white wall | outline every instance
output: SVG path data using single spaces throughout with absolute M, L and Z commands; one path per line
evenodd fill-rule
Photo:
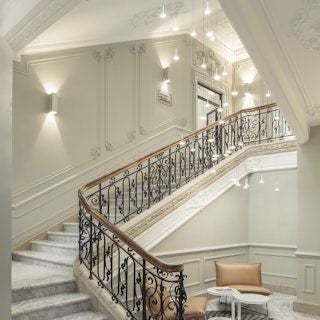
M 310 139 L 306 144 L 299 146 L 298 151 L 298 250 L 297 254 L 298 260 L 298 273 L 299 277 L 298 286 L 298 300 L 310 301 L 318 304 L 317 313 L 320 314 L 320 307 L 319 303 L 320 299 L 320 235 L 319 231 L 320 225 L 320 150 L 320 127 L 312 127 L 310 134 Z
M 0 158 L 0 173 L 1 177 L 0 188 L 0 224 L 1 228 L 0 237 L 0 258 L 1 264 L 0 281 L 1 285 L 0 294 L 0 319 L 11 319 L 11 202 L 12 158 L 12 85 L 12 61 L 13 57 L 11 49 L 0 36 L 0 143 L 1 147 Z
M 260 173 L 250 174 L 249 182 L 251 187 L 247 190 L 237 187 L 233 187 L 224 193 L 202 211 L 174 232 L 152 250 L 157 256 L 169 262 L 178 262 L 184 264 L 186 274 L 188 274 L 187 285 L 188 290 L 193 293 L 198 292 L 214 284 L 215 278 L 212 261 L 217 260 L 232 262 L 261 262 L 263 281 L 274 290 L 295 294 L 297 276 L 295 255 L 297 239 L 297 170 L 279 170 L 278 175 L 280 191 L 274 192 L 276 171 L 263 172 L 265 184 L 259 184 Z
M 189 62 L 189 53 L 186 36 L 175 38 L 139 41 L 26 56 L 14 66 L 13 105 L 13 243 L 16 244 L 43 230 L 77 209 L 77 188 L 94 178 L 150 152 L 188 132 L 192 123 L 190 96 L 191 84 Z M 158 94 L 162 81 L 162 66 L 170 64 L 169 74 L 171 81 L 169 88 L 172 98 L 172 105 L 168 106 L 158 102 Z M 59 109 L 57 116 L 47 116 L 47 110 L 50 92 L 57 92 Z M 182 58 L 179 62 L 173 63 L 172 58 L 176 45 Z

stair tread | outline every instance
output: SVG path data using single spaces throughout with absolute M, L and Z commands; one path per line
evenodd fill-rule
M 63 242 L 58 242 L 51 240 L 34 240 L 30 242 L 32 244 L 36 244 L 50 246 L 62 248 L 74 249 L 78 247 L 78 245 L 77 243 Z
M 63 294 L 48 296 L 17 302 L 12 303 L 12 315 L 16 315 L 29 313 L 35 311 L 53 307 L 57 308 L 60 306 L 71 303 L 75 303 L 90 300 L 90 298 L 88 295 L 81 293 L 69 293 Z
M 55 235 L 70 236 L 78 236 L 78 233 L 77 232 L 73 232 L 59 231 L 48 231 L 47 234 L 50 235 Z
M 30 258 L 37 260 L 40 260 L 53 263 L 71 266 L 73 265 L 74 257 L 66 256 L 68 255 L 60 255 L 54 254 L 31 250 L 26 250 L 22 251 L 14 251 L 13 254 L 23 257 Z
M 107 320 L 107 317 L 104 315 L 100 313 L 93 312 L 87 311 L 89 312 L 84 312 L 73 314 L 66 316 L 53 319 L 54 320 Z

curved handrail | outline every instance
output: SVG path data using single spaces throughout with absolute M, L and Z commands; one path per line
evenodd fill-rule
M 128 170 L 133 167 L 138 165 L 144 161 L 156 156 L 176 145 L 181 141 L 177 140 L 161 148 L 154 152 L 149 153 L 149 154 L 118 169 L 102 176 L 88 183 L 79 189 L 78 192 L 79 200 L 81 204 L 91 216 L 113 233 L 113 234 L 127 245 L 144 259 L 158 268 L 167 272 L 179 272 L 183 271 L 183 264 L 168 264 L 152 255 L 145 250 L 116 226 L 116 225 L 112 223 L 97 210 L 95 208 L 91 207 L 84 195 L 86 191 L 96 186 L 110 178 Z M 238 116 L 242 114 L 269 108 L 276 107 L 276 103 L 272 103 L 258 107 L 241 110 L 223 119 L 225 121 Z M 187 140 L 211 129 L 219 125 L 219 121 L 214 123 L 196 131 L 184 137 L 184 140 Z
M 168 264 L 149 253 L 145 250 L 138 244 L 121 230 L 116 226 L 110 222 L 107 218 L 102 215 L 95 209 L 91 207 L 86 200 L 82 193 L 83 189 L 79 189 L 78 194 L 80 202 L 91 216 L 104 226 L 116 236 L 144 259 L 155 266 L 163 271 L 168 272 L 181 272 L 184 268 L 182 264 Z
M 79 190 L 85 191 L 95 186 L 111 177 L 129 169 L 142 162 L 149 158 L 155 157 L 157 155 L 168 149 L 177 145 L 181 140 L 177 140 L 161 148 L 156 151 L 150 153 L 145 156 L 138 159 L 120 168 L 102 176 L 90 182 Z M 239 111 L 228 116 L 223 119 L 225 121 L 232 118 L 237 116 L 243 113 L 246 113 L 254 111 L 258 111 L 262 109 L 268 109 L 266 108 L 276 107 L 277 105 L 275 102 L 270 104 L 264 105 L 257 107 L 245 109 Z M 184 140 L 187 140 L 204 132 L 213 128 L 219 124 L 217 120 L 217 122 L 195 131 L 188 135 L 184 137 Z

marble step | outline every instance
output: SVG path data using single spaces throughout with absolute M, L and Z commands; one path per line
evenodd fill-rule
M 48 240 L 57 242 L 70 243 L 78 243 L 78 240 L 79 234 L 74 232 L 55 231 L 54 231 L 49 231 L 51 232 L 47 232 Z
M 104 315 L 99 313 L 91 312 L 82 312 L 80 313 L 73 314 L 63 317 L 61 317 L 53 319 L 54 320 L 107 320 L 107 317 Z
M 59 318 L 60 317 L 66 316 L 84 311 L 89 311 L 91 308 L 91 304 L 89 296 L 81 293 L 70 293 L 66 294 L 62 294 L 33 299 L 12 303 L 12 320 L 35 320 L 46 319 L 46 320 Z
M 31 250 L 35 251 L 46 252 L 61 255 L 73 256 L 75 257 L 77 255 L 78 251 L 78 244 L 76 243 L 68 243 L 58 242 L 47 240 L 36 240 L 30 242 L 31 246 Z
M 65 232 L 74 233 L 78 233 L 79 231 L 79 223 L 77 222 L 66 222 L 64 223 L 63 224 L 64 230 Z
M 75 257 L 47 253 L 30 250 L 26 250 L 24 251 L 14 251 L 12 254 L 13 260 L 18 261 L 39 265 L 46 267 L 58 269 L 60 270 L 72 272 L 73 268 L 73 262 Z
M 26 284 L 22 286 L 12 288 L 12 302 L 17 302 L 31 299 L 40 298 L 46 296 L 55 295 L 65 293 L 71 293 L 77 291 L 77 285 L 75 280 L 72 275 L 56 274 L 58 275 L 52 275 L 45 279 L 40 280 L 35 283 Z

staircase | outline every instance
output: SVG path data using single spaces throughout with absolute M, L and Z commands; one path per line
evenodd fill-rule
M 73 268 L 73 262 L 78 252 L 78 223 L 63 223 L 63 231 L 47 232 L 47 240 L 35 240 L 30 242 L 30 250 L 18 251 L 13 251 L 12 282 L 12 320 L 21 320 L 46 319 L 67 320 L 106 320 L 106 316 L 91 311 L 91 301 L 88 295 L 78 292 L 77 284 L 72 272 Z

